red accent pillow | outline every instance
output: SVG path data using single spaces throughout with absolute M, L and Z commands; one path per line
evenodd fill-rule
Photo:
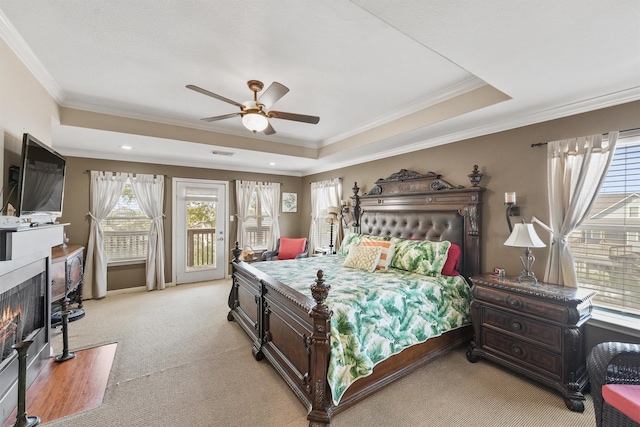
M 447 276 L 456 276 L 460 275 L 458 270 L 458 266 L 460 259 L 461 253 L 461 249 L 459 245 L 452 243 L 448 251 L 447 259 L 442 269 L 441 274 Z
M 279 260 L 294 259 L 298 255 L 304 252 L 306 244 L 307 238 L 289 238 L 281 237 L 277 259 Z

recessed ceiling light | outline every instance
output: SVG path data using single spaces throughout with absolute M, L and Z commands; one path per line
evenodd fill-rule
M 269 165 L 274 166 L 277 164 L 274 162 L 269 162 Z
M 214 155 L 225 156 L 232 156 L 235 154 L 232 152 L 220 151 L 214 150 L 210 152 Z
M 124 150 L 132 150 L 132 147 L 130 146 L 124 145 L 120 145 L 120 149 L 121 148 Z

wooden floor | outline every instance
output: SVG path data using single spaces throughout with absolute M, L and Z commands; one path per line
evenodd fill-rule
M 118 344 L 114 343 L 98 347 L 77 351 L 75 358 L 59 363 L 52 358 L 48 362 L 43 368 L 27 392 L 26 407 L 27 416 L 38 416 L 42 420 L 40 424 L 82 411 L 98 407 L 102 404 L 109 375 L 116 350 Z M 4 427 L 13 426 L 16 421 L 17 407 L 6 421 Z

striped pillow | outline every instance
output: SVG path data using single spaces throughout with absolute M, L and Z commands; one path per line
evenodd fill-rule
M 395 249 L 395 244 L 390 241 L 373 240 L 363 237 L 361 241 L 360 246 L 367 246 L 382 247 L 381 255 L 376 267 L 377 270 L 387 270 L 393 258 L 394 253 Z

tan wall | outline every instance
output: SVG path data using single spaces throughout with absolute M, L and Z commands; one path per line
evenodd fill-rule
M 546 180 L 546 147 L 531 148 L 531 144 L 599 133 L 640 127 L 640 101 L 524 127 L 371 162 L 304 177 L 302 181 L 302 189 L 308 189 L 311 182 L 334 178 L 343 178 L 343 200 L 353 195 L 351 188 L 356 181 L 361 189 L 361 194 L 370 190 L 378 178 L 385 178 L 403 168 L 421 173 L 429 171 L 437 173 L 453 185 L 470 186 L 468 175 L 476 163 L 484 175 L 480 185 L 486 188 L 483 197 L 481 266 L 485 272 L 496 266 L 505 268 L 508 274 L 518 274 L 522 268 L 519 259 L 521 249 L 502 246 L 509 233 L 505 216 L 504 193 L 508 191 L 517 191 L 517 201 L 522 216 L 513 219 L 530 221 L 533 215 L 548 223 L 548 210 Z M 310 223 L 310 193 L 306 190 L 300 201 L 302 216 L 302 231 L 308 230 Z M 534 270 L 538 277 L 543 277 L 548 253 L 547 248 L 532 249 L 537 259 Z M 537 233 L 548 244 L 548 233 L 536 226 Z
M 59 107 L 56 102 L 5 43 L 0 38 L 0 104 L 0 174 L 3 191 L 0 197 L 0 207 L 4 205 L 10 190 L 8 183 L 8 168 L 12 165 L 19 166 L 21 158 L 22 136 L 24 132 L 29 133 L 47 145 L 51 145 L 52 121 L 59 121 Z
M 172 272 L 171 267 L 173 238 L 172 221 L 172 178 L 188 178 L 224 181 L 247 180 L 278 182 L 282 183 L 281 191 L 301 194 L 301 178 L 297 177 L 239 172 L 130 162 L 111 161 L 72 157 L 67 157 L 67 174 L 66 178 L 63 216 L 58 221 L 71 224 L 66 229 L 67 236 L 73 244 L 87 245 L 89 233 L 89 222 L 85 214 L 89 211 L 89 175 L 86 170 L 155 174 L 163 174 L 168 177 L 165 182 L 164 224 L 165 230 L 165 248 L 166 252 L 165 273 L 167 282 L 171 282 Z M 145 268 L 143 264 L 108 267 L 108 290 L 120 289 L 145 285 Z M 281 234 L 287 236 L 298 236 L 300 228 L 300 212 L 297 213 L 283 213 L 280 218 Z M 230 182 L 229 211 L 231 215 L 235 214 L 235 184 Z M 236 239 L 236 220 L 230 224 L 229 252 Z

